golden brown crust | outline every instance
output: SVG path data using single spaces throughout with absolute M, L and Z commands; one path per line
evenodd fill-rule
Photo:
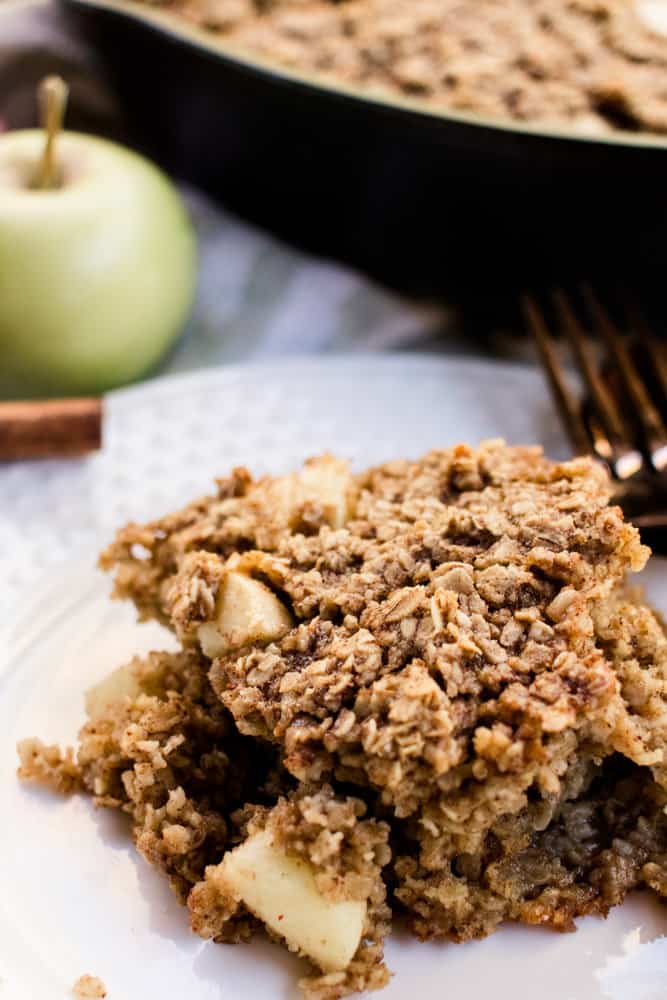
M 380 601 L 400 586 L 433 580 L 433 566 L 478 561 L 480 570 L 491 568 L 482 582 L 485 599 L 523 601 L 530 587 L 546 593 L 550 580 L 579 587 L 619 577 L 630 564 L 637 569 L 646 557 L 634 529 L 623 523 L 619 509 L 608 506 L 609 486 L 603 470 L 584 458 L 558 465 L 545 459 L 538 448 L 510 448 L 492 440 L 474 450 L 464 446 L 430 453 L 417 462 L 395 461 L 356 477 L 360 491 L 353 516 L 339 532 L 323 524 L 304 524 L 300 508 L 287 520 L 275 496 L 281 480 L 266 478 L 253 482 L 246 470 L 236 470 L 228 480 L 218 480 L 218 494 L 199 499 L 181 511 L 144 526 L 129 525 L 100 557 L 103 568 L 114 571 L 117 596 L 133 598 L 142 614 L 168 620 L 177 603 L 180 628 L 187 634 L 187 623 L 200 621 L 221 577 L 220 567 L 232 554 L 265 561 L 257 572 L 272 576 L 275 586 L 286 573 L 286 592 L 298 618 L 357 616 L 371 600 Z M 498 566 L 507 566 L 507 572 L 498 576 Z M 565 554 L 565 565 L 559 563 L 558 552 Z M 528 580 L 519 571 L 529 568 Z

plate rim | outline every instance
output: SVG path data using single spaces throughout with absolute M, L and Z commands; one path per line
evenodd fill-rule
M 399 364 L 416 368 L 433 367 L 460 369 L 461 373 L 479 368 L 491 368 L 499 373 L 519 377 L 526 374 L 529 378 L 540 377 L 541 369 L 530 362 L 472 356 L 452 356 L 436 351 L 391 350 L 387 351 L 346 351 L 315 354 L 298 354 L 270 360 L 246 360 L 201 367 L 186 371 L 149 376 L 139 381 L 107 391 L 103 396 L 104 400 L 113 403 L 124 400 L 132 400 L 134 396 L 167 393 L 181 386 L 185 388 L 191 383 L 230 381 L 249 373 L 269 374 L 277 370 L 325 368 L 330 365 L 342 368 L 370 365 L 389 369 Z

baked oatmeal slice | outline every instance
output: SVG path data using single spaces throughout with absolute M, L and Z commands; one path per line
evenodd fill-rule
M 285 769 L 304 786 L 275 811 L 294 810 L 300 795 L 329 794 L 328 783 L 356 786 L 376 815 L 390 820 L 395 857 L 391 870 L 396 900 L 410 912 L 414 930 L 422 936 L 479 937 L 506 917 L 569 927 L 574 916 L 612 905 L 591 873 L 604 866 L 602 854 L 618 869 L 616 828 L 649 831 L 643 863 L 617 885 L 662 884 L 662 775 L 664 690 L 659 684 L 661 645 L 649 613 L 622 607 L 615 592 L 627 571 L 640 568 L 647 555 L 636 532 L 608 502 L 608 482 L 600 469 L 588 460 L 551 464 L 535 449 L 513 449 L 492 441 L 475 451 L 463 446 L 427 455 L 417 462 L 393 462 L 356 477 L 331 456 L 312 461 L 301 474 L 253 482 L 237 471 L 217 496 L 145 528 L 126 528 L 103 561 L 116 569 L 117 592 L 134 598 L 141 612 L 168 619 L 207 680 L 207 695 L 230 712 L 240 732 L 279 753 Z M 258 864 L 281 843 L 272 824 L 269 843 L 249 836 L 227 815 L 232 833 L 224 846 L 240 845 L 208 865 L 192 899 L 197 927 L 216 938 L 244 936 L 265 912 L 234 877 L 233 857 L 244 859 L 245 844 Z M 553 845 L 569 843 L 559 826 L 591 811 L 597 832 L 585 863 L 565 863 Z M 617 640 L 640 615 L 653 646 L 642 655 L 650 675 L 639 677 Z M 324 971 L 330 989 L 350 989 L 349 967 Z M 599 820 L 602 803 L 617 796 L 622 804 L 610 820 Z M 653 765 L 654 777 L 638 770 Z

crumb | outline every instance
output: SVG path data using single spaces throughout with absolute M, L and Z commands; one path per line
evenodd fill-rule
M 81 1000 L 93 1000 L 93 998 L 105 998 L 107 995 L 107 988 L 99 978 L 88 974 L 83 974 L 75 983 L 72 988 L 73 995 Z
M 46 745 L 39 739 L 24 739 L 17 746 L 20 760 L 18 775 L 22 780 L 42 785 L 52 791 L 66 795 L 80 789 L 81 785 L 80 771 L 74 757 L 72 748 L 68 747 L 62 750 L 56 745 Z

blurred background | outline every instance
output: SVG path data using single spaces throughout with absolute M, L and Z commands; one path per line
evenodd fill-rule
M 667 5 L 661 0 L 515 0 L 511 3 L 416 0 L 276 0 L 266 5 L 247 0 L 3 0 L 0 4 L 0 127 L 4 136 L 45 122 L 37 91 L 45 75 L 58 74 L 70 87 L 65 127 L 125 144 L 160 166 L 176 185 L 196 232 L 197 260 L 194 302 L 151 363 L 98 380 L 101 388 L 150 373 L 171 372 L 245 359 L 327 351 L 413 348 L 498 357 L 532 358 L 518 307 L 521 292 L 586 279 L 613 293 L 622 284 L 636 289 L 661 330 L 663 256 L 667 219 L 664 179 L 667 151 Z M 10 364 L 16 318 L 5 319 L 5 371 L 0 370 L 0 391 L 5 397 L 74 391 L 58 377 L 30 389 L 30 361 Z M 31 285 L 31 298 L 42 299 L 39 280 Z M 40 327 L 27 310 L 20 324 Z

